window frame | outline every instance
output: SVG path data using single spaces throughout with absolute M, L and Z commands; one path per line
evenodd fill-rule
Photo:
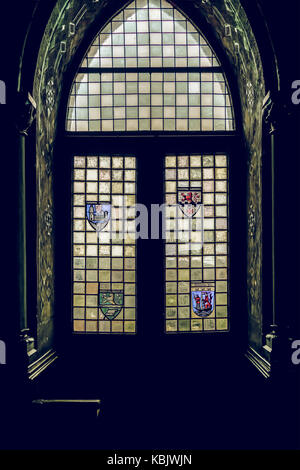
M 244 144 L 241 107 L 237 83 L 233 68 L 221 47 L 208 30 L 205 23 L 199 25 L 189 17 L 190 21 L 196 24 L 214 50 L 219 61 L 231 95 L 232 105 L 235 121 L 235 131 L 183 131 L 97 132 L 67 132 L 65 128 L 68 99 L 74 77 L 88 48 L 96 34 L 108 23 L 115 13 L 111 12 L 110 16 L 94 23 L 87 32 L 65 74 L 58 116 L 58 130 L 54 150 L 54 194 L 56 237 L 55 261 L 56 271 L 55 281 L 56 303 L 56 312 L 70 312 L 72 288 L 70 281 L 66 283 L 61 264 L 71 266 L 71 255 L 70 242 L 72 243 L 70 229 L 67 225 L 68 219 L 65 214 L 71 214 L 71 197 L 65 198 L 66 194 L 71 195 L 71 155 L 98 155 L 107 151 L 111 153 L 131 153 L 138 141 L 141 146 L 156 141 L 165 149 L 166 153 L 178 152 L 191 153 L 227 153 L 229 157 L 229 224 L 228 231 L 231 235 L 229 247 L 231 257 L 230 266 L 231 293 L 239 289 L 239 294 L 233 297 L 231 316 L 231 329 L 226 333 L 229 343 L 233 337 L 244 344 L 247 339 L 247 221 L 246 198 L 247 174 L 246 150 Z M 56 316 L 58 343 L 64 350 L 70 342 L 89 348 L 99 344 L 99 340 L 106 342 L 115 341 L 128 344 L 128 336 L 135 345 L 139 335 L 139 324 L 137 328 L 138 334 L 134 335 L 115 334 L 111 335 L 89 334 L 74 335 L 72 331 L 71 315 L 65 314 Z M 193 341 L 207 342 L 204 338 L 220 337 L 225 335 L 207 332 L 203 334 L 180 333 L 174 336 L 194 337 Z M 233 230 L 233 220 L 236 213 L 240 220 L 240 231 Z M 233 256 L 233 243 L 239 245 L 239 256 Z M 243 315 L 233 318 L 234 312 L 243 310 Z M 238 276 L 232 277 L 232 272 L 237 272 Z M 231 205 L 236 198 L 235 208 Z M 139 323 L 139 312 L 137 312 L 137 320 Z
M 71 218 L 72 188 L 71 184 L 72 160 L 73 155 L 96 155 L 107 152 L 112 154 L 131 153 L 138 143 L 139 149 L 159 146 L 162 156 L 172 152 L 181 153 L 227 153 L 229 160 L 229 220 L 228 233 L 230 234 L 229 247 L 230 258 L 229 263 L 230 332 L 207 332 L 203 333 L 183 332 L 174 335 L 199 338 L 204 336 L 209 337 L 217 337 L 226 335 L 230 338 L 245 338 L 247 333 L 246 322 L 246 260 L 247 218 L 245 209 L 246 205 L 246 168 L 245 161 L 240 157 L 242 150 L 242 141 L 235 135 L 227 136 L 164 136 L 130 136 L 117 139 L 110 137 L 96 137 L 89 139 L 82 135 L 80 136 L 66 136 L 60 143 L 56 151 L 65 149 L 64 158 L 55 160 L 54 182 L 55 220 L 56 229 L 55 270 L 56 311 L 60 312 L 60 316 L 56 316 L 58 339 L 63 348 L 70 342 L 77 344 L 97 344 L 100 340 L 105 343 L 111 338 L 132 337 L 138 337 L 138 342 L 146 333 L 141 332 L 140 326 L 141 322 L 140 317 L 144 314 L 137 309 L 137 334 L 133 335 L 88 333 L 78 334 L 73 332 L 72 323 L 72 262 L 71 253 L 72 235 Z M 164 321 L 166 317 L 162 316 L 161 321 L 161 331 L 157 332 L 159 336 L 165 334 Z M 139 270 L 140 263 L 138 260 L 137 269 L 137 284 L 139 281 Z M 240 228 L 232 221 L 240 219 Z M 165 299 L 163 294 L 160 302 L 164 305 Z M 164 190 L 162 185 L 161 190 L 162 199 Z M 66 269 L 69 274 L 66 280 Z M 159 270 L 164 268 L 163 262 Z M 160 240 L 163 247 L 164 241 Z M 239 247 L 235 251 L 234 246 Z M 137 297 L 139 292 L 137 286 Z M 233 294 L 238 291 L 238 295 Z

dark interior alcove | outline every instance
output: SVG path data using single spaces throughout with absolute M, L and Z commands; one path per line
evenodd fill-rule
M 17 31 L 3 30 L 14 46 L 14 52 L 3 51 L 10 67 L 2 73 L 7 86 L 7 105 L 1 105 L 1 117 L 6 153 L 8 148 L 11 156 L 6 164 L 12 179 L 10 193 L 14 204 L 20 207 L 16 230 L 5 236 L 13 254 L 11 282 L 5 284 L 11 314 L 3 319 L 3 337 L 7 345 L 7 364 L 3 370 L 7 386 L 3 394 L 9 431 L 6 439 L 8 447 L 53 447 L 130 448 L 150 446 L 209 448 L 296 448 L 299 444 L 298 434 L 299 395 L 296 366 L 291 361 L 291 343 L 299 337 L 299 299 L 293 294 L 293 305 L 286 306 L 287 291 L 297 293 L 299 277 L 297 268 L 299 227 L 296 215 L 299 200 L 298 177 L 299 164 L 298 109 L 291 101 L 291 83 L 299 77 L 299 65 L 290 50 L 298 51 L 297 15 L 291 15 L 291 9 L 277 6 L 268 1 L 226 0 L 178 0 L 171 3 L 185 14 L 206 36 L 220 58 L 230 84 L 235 106 L 239 138 L 236 152 L 240 152 L 245 174 L 237 186 L 245 195 L 243 220 L 239 220 L 246 258 L 241 261 L 244 295 L 240 337 L 234 345 L 222 340 L 209 344 L 209 337 L 200 346 L 167 340 L 164 356 L 149 351 L 149 356 L 138 357 L 137 343 L 132 342 L 132 368 L 128 371 L 122 362 L 122 351 L 129 343 L 112 338 L 112 346 L 120 350 L 120 363 L 112 364 L 97 355 L 102 347 L 99 338 L 83 339 L 73 343 L 62 318 L 67 300 L 57 290 L 57 280 L 63 280 L 63 273 L 56 271 L 59 221 L 55 188 L 63 183 L 59 173 L 63 150 L 65 108 L 72 80 L 82 57 L 96 33 L 125 3 L 119 0 L 101 1 L 58 0 L 20 6 Z M 58 411 L 31 405 L 32 399 L 81 398 L 102 400 L 103 420 L 89 420 L 89 412 L 78 412 L 78 424 L 66 404 Z M 202 358 L 200 368 L 195 368 L 195 362 L 180 363 L 180 348 L 188 347 Z M 213 437 L 199 441 L 195 434 L 202 418 L 201 432 Z M 176 360 L 170 367 L 167 359 L 168 350 L 175 354 Z M 148 370 L 148 382 L 141 382 L 141 369 Z M 64 416 L 62 428 L 59 432 L 54 421 Z M 79 421 L 90 430 L 86 434 L 77 428 Z M 34 433 L 25 435 L 29 419 Z M 17 422 L 19 430 L 15 439 L 13 430 Z M 44 427 L 41 435 L 35 432 L 38 426 Z M 132 419 L 134 431 L 127 433 Z M 112 436 L 116 426 L 120 435 Z M 177 419 L 172 430 L 174 415 Z M 33 99 L 28 101 L 28 91 Z

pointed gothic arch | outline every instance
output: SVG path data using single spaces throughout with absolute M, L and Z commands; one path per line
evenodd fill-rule
M 38 309 L 37 334 L 40 351 L 45 351 L 53 343 L 54 283 L 53 271 L 54 263 L 54 236 L 51 223 L 53 211 L 53 183 L 52 176 L 53 152 L 56 136 L 60 132 L 58 126 L 60 105 L 67 99 L 65 91 L 70 85 L 70 71 L 78 67 L 83 50 L 94 36 L 95 32 L 120 10 L 122 4 L 117 1 L 111 2 L 90 2 L 83 5 L 80 1 L 57 2 L 47 26 L 40 49 L 36 70 L 34 88 L 34 96 L 37 102 L 37 148 L 38 192 L 37 196 L 38 236 L 37 264 L 38 268 Z M 232 93 L 240 99 L 234 100 L 241 115 L 241 124 L 246 148 L 245 157 L 249 161 L 248 190 L 249 235 L 248 240 L 248 296 L 249 336 L 250 344 L 261 350 L 263 330 L 261 284 L 262 255 L 261 166 L 262 105 L 265 94 L 264 76 L 269 77 L 263 62 L 252 30 L 244 10 L 237 1 L 222 1 L 215 5 L 210 2 L 171 2 L 182 10 L 206 35 L 226 66 L 227 75 L 236 83 Z M 278 84 L 275 80 L 268 88 L 276 89 Z M 46 216 L 50 230 L 44 231 Z M 271 69 L 276 70 L 275 57 Z

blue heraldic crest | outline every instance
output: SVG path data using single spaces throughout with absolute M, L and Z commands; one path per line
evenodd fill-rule
M 86 205 L 86 211 L 87 219 L 89 223 L 94 230 L 101 231 L 106 227 L 110 220 L 111 216 L 111 204 L 105 202 L 103 203 L 100 202 L 96 203 L 88 202 Z
M 209 317 L 207 316 L 211 315 L 214 310 L 215 304 L 215 292 L 210 290 L 196 290 L 192 292 L 192 304 L 194 313 L 198 316 L 202 318 Z

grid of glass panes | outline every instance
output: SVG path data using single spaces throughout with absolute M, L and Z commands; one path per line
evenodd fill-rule
M 228 331 L 229 327 L 228 314 L 228 188 L 228 159 L 227 155 L 174 155 L 165 157 L 165 203 L 169 206 L 166 219 L 167 227 L 166 248 L 166 332 L 205 332 Z M 177 206 L 175 211 L 178 200 L 178 192 L 181 188 L 193 190 L 202 188 L 202 205 L 203 223 L 200 229 L 202 237 L 193 226 L 189 244 L 184 236 L 174 237 L 174 229 L 179 228 L 175 223 L 179 213 L 182 220 L 181 209 Z M 192 305 L 191 296 L 194 286 L 207 283 L 215 293 L 215 303 L 213 312 L 206 318 L 201 318 L 195 313 Z M 193 218 L 185 217 L 183 223 L 188 224 L 196 222 Z
M 70 132 L 159 131 L 232 131 L 235 126 L 230 94 L 225 78 L 217 58 L 205 39 L 186 18 L 169 3 L 163 0 L 137 0 L 132 2 L 106 25 L 97 36 L 84 59 L 73 84 L 69 101 L 66 128 Z
M 134 226 L 130 227 L 130 218 L 135 219 L 128 211 L 136 202 L 136 158 L 129 156 L 109 156 L 75 156 L 73 167 L 73 331 L 87 333 L 136 333 L 136 311 L 135 307 L 136 297 L 136 246 L 134 234 Z M 111 204 L 111 216 L 108 225 L 102 230 L 95 230 L 88 220 L 87 209 L 89 203 L 101 204 Z M 101 303 L 100 292 L 110 293 L 112 303 L 115 303 L 114 293 L 122 293 L 120 312 L 113 320 L 104 315 L 105 309 Z M 122 236 L 122 230 L 125 213 L 128 221 L 126 228 L 126 234 Z
M 222 73 L 212 72 L 151 72 L 119 73 L 79 73 L 75 80 L 69 101 L 67 130 L 72 131 L 194 131 L 216 131 L 233 130 L 234 125 L 229 91 Z
M 95 39 L 80 67 L 115 67 L 119 68 L 138 67 L 209 67 L 220 66 L 217 58 L 205 39 L 187 19 L 169 3 L 164 0 L 137 0 L 130 3 L 127 7 L 114 17 L 112 21 L 106 25 Z

